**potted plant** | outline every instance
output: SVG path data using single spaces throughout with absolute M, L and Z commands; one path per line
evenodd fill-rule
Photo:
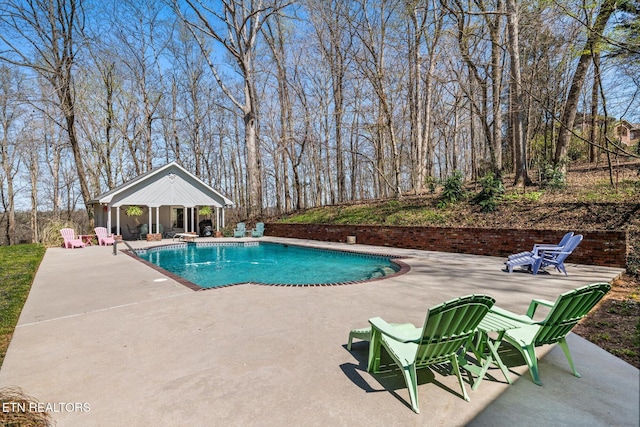
M 198 214 L 201 216 L 210 217 L 211 213 L 212 215 L 212 210 L 210 206 L 203 206 L 199 209 Z
M 135 205 L 131 205 L 125 210 L 125 214 L 130 217 L 134 217 L 134 219 L 140 235 L 145 235 L 147 241 L 157 241 L 161 240 L 162 236 L 160 233 L 154 234 L 149 233 L 149 228 L 145 223 L 141 228 L 139 222 L 138 217 L 142 216 L 144 212 L 142 207 Z
M 134 217 L 134 219 L 137 225 L 139 225 L 139 222 L 138 217 L 142 215 L 143 213 L 143 209 L 139 206 L 135 205 L 131 205 L 130 207 L 129 205 L 125 211 L 125 214 L 130 217 Z
M 210 236 L 213 230 L 213 226 L 212 222 L 210 218 L 212 214 L 213 210 L 210 206 L 202 206 L 198 211 L 199 215 L 204 217 L 207 219 L 204 219 L 199 223 L 201 235 L 206 236 Z

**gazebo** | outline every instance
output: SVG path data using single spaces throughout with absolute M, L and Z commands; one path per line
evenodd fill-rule
M 94 207 L 96 226 L 104 226 L 115 234 L 122 235 L 123 227 L 129 237 L 135 236 L 143 229 L 148 233 L 154 234 L 188 232 L 199 232 L 198 223 L 205 222 L 212 225 L 215 221 L 215 230 L 219 231 L 224 225 L 224 209 L 233 206 L 233 202 L 175 162 L 160 167 L 156 168 L 98 196 L 90 202 Z M 132 218 L 124 214 L 131 206 L 137 206 L 142 215 Z M 199 214 L 203 207 L 209 207 L 213 218 Z M 140 217 L 147 220 L 146 224 L 139 225 Z M 137 232 L 132 230 L 132 225 Z

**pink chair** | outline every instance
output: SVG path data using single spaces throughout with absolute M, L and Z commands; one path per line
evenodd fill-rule
M 75 233 L 74 229 L 68 228 L 62 228 L 60 232 L 64 240 L 64 244 L 65 248 L 85 247 L 85 243 L 79 238 L 75 238 Z
M 99 245 L 112 245 L 116 242 L 113 236 L 109 237 L 107 229 L 104 227 L 95 227 L 94 231 L 98 239 Z

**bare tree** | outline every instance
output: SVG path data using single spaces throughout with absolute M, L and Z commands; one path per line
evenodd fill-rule
M 181 112 L 180 122 L 182 126 L 182 134 L 187 143 L 190 150 L 185 153 L 191 153 L 191 160 L 186 155 L 181 159 L 185 161 L 189 160 L 196 176 L 202 177 L 203 167 L 206 153 L 212 151 L 210 144 L 211 139 L 206 136 L 206 126 L 211 110 L 210 104 L 213 100 L 211 84 L 214 83 L 207 78 L 206 67 L 206 60 L 201 50 L 189 31 L 182 25 L 179 30 L 179 35 L 171 47 L 172 56 L 175 60 L 174 75 L 176 80 L 175 95 L 176 108 Z M 178 142 L 179 138 L 176 134 L 175 153 L 180 154 Z M 172 122 L 177 125 L 177 113 L 172 113 Z
M 200 0 L 185 0 L 186 8 L 196 16 L 191 17 L 181 10 L 178 2 L 174 0 L 174 7 L 178 14 L 188 25 L 208 60 L 208 64 L 223 92 L 242 113 L 245 131 L 247 179 L 249 189 L 248 216 L 259 215 L 262 211 L 262 176 L 257 133 L 257 107 L 255 55 L 258 34 L 263 24 L 273 15 L 278 13 L 291 2 L 283 0 L 274 0 L 267 2 L 260 0 L 222 0 L 220 8 L 214 8 Z M 236 96 L 232 91 L 229 84 L 225 83 L 217 67 L 210 56 L 211 52 L 208 39 L 218 42 L 233 58 L 243 81 L 242 97 Z M 217 27 L 223 25 L 222 30 Z
M 333 107 L 333 119 L 335 150 L 335 170 L 337 189 L 337 202 L 344 202 L 347 198 L 346 171 L 345 165 L 343 142 L 343 129 L 345 102 L 345 88 L 350 50 L 353 42 L 352 35 L 349 31 L 348 22 L 350 18 L 349 3 L 339 0 L 328 1 L 320 0 L 309 2 L 313 12 L 311 19 L 319 44 L 323 58 L 327 61 L 331 80 L 331 91 Z
M 567 167 L 567 149 L 572 133 L 576 116 L 580 94 L 584 84 L 588 70 L 593 60 L 593 52 L 599 48 L 598 45 L 603 36 L 606 25 L 614 11 L 619 0 L 603 0 L 601 4 L 593 26 L 587 28 L 588 35 L 581 55 L 575 70 L 569 91 L 566 99 L 562 116 L 560 120 L 562 127 L 558 135 L 558 139 L 554 158 L 554 162 L 565 175 Z
M 24 94 L 19 93 L 23 90 L 22 76 L 13 68 L 0 65 L 0 194 L 3 210 L 3 217 L 6 216 L 5 238 L 9 245 L 16 244 L 15 191 L 15 179 L 18 169 L 20 160 L 18 139 L 21 134 L 16 128 L 24 112 L 20 105 L 24 102 Z
M 408 17 L 408 46 L 409 76 L 408 89 L 409 115 L 411 127 L 411 139 L 414 162 L 412 170 L 413 180 L 413 186 L 416 191 L 422 190 L 426 182 L 426 177 L 432 174 L 432 157 L 430 140 L 431 136 L 433 94 L 434 76 L 438 54 L 437 49 L 442 31 L 444 13 L 442 8 L 433 0 L 428 3 L 426 8 L 422 3 L 411 0 L 406 0 L 406 6 Z M 422 68 L 425 61 L 422 53 L 422 44 L 426 45 L 427 52 L 426 65 L 427 70 L 423 73 Z
M 378 115 L 374 128 L 375 139 L 377 146 L 376 159 L 382 167 L 385 149 L 388 148 L 391 154 L 390 166 L 392 171 L 393 179 L 392 190 L 394 197 L 398 198 L 402 197 L 401 182 L 401 161 L 398 140 L 395 127 L 394 112 L 395 105 L 393 97 L 395 91 L 390 81 L 398 81 L 392 75 L 387 65 L 388 53 L 388 32 L 395 14 L 398 3 L 391 0 L 380 0 L 374 5 L 369 5 L 366 0 L 357 2 L 358 12 L 351 24 L 355 26 L 354 33 L 363 46 L 356 59 L 357 66 L 363 75 L 369 82 L 374 92 L 378 110 Z
M 162 73 L 160 67 L 161 56 L 170 38 L 170 32 L 165 31 L 165 27 L 162 3 L 156 0 L 145 0 L 143 1 L 127 1 L 118 18 L 122 23 L 117 26 L 115 45 L 119 61 L 127 71 L 126 75 L 129 88 L 127 95 L 131 113 L 135 114 L 128 126 L 130 132 L 129 141 L 131 156 L 134 161 L 135 173 L 140 174 L 153 168 L 155 123 L 159 118 L 158 110 L 164 93 Z
M 502 152 L 502 114 L 500 96 L 502 89 L 502 54 L 503 48 L 500 36 L 502 32 L 504 13 L 502 9 L 502 0 L 496 0 L 495 6 L 491 10 L 484 0 L 474 0 L 477 9 L 471 10 L 471 6 L 466 6 L 459 0 L 452 0 L 453 4 L 449 8 L 456 20 L 458 42 L 462 59 L 468 67 L 470 76 L 474 83 L 473 90 L 468 92 L 468 97 L 472 104 L 472 111 L 479 117 L 489 153 L 491 167 L 496 174 L 501 174 L 503 169 Z M 481 45 L 484 38 L 489 38 L 491 47 L 482 49 Z M 477 15 L 481 15 L 484 22 L 484 26 L 472 20 Z M 484 57 L 487 49 L 490 53 L 490 60 L 489 64 L 484 63 Z M 489 34 L 475 33 L 481 28 L 486 28 Z M 489 107 L 489 87 L 491 91 L 491 101 Z M 474 59 L 474 53 L 478 55 L 480 59 Z M 473 95 L 476 90 L 479 95 Z
M 510 99 L 510 126 L 513 146 L 514 148 L 515 178 L 514 183 L 526 184 L 528 180 L 527 167 L 527 148 L 523 133 L 523 118 L 524 110 L 521 89 L 522 84 L 520 55 L 519 32 L 519 14 L 515 0 L 507 0 L 506 3 L 508 38 L 508 48 L 510 56 L 510 83 L 509 87 Z
M 82 118 L 79 122 L 79 128 L 82 132 L 81 137 L 88 142 L 85 152 L 85 161 L 88 168 L 88 178 L 95 193 L 99 193 L 104 184 L 108 190 L 116 187 L 116 170 L 122 159 L 117 156 L 122 147 L 121 140 L 117 134 L 117 114 L 115 103 L 121 81 L 118 75 L 118 71 L 111 51 L 101 50 L 103 51 L 91 51 L 93 65 L 85 77 L 86 82 L 78 92 L 80 94 L 77 111 Z
M 291 200 L 289 170 L 287 158 L 292 157 L 286 155 L 292 151 L 287 148 L 293 143 L 293 108 L 289 88 L 290 84 L 288 76 L 287 62 L 287 54 L 285 50 L 285 40 L 287 36 L 280 16 L 275 16 L 274 22 L 266 22 L 262 29 L 276 69 L 277 90 L 279 109 L 278 127 L 279 131 L 277 149 L 274 154 L 274 167 L 282 171 L 276 170 L 274 174 L 275 184 L 276 207 L 279 212 L 288 212 L 292 207 Z
M 23 1 L 11 0 L 4 3 L 0 12 L 0 60 L 31 69 L 46 79 L 52 87 L 56 104 L 64 118 L 64 128 L 67 134 L 75 163 L 75 168 L 83 201 L 91 224 L 93 223 L 93 212 L 90 204 L 91 196 L 87 182 L 85 167 L 83 162 L 81 146 L 76 133 L 76 102 L 73 78 L 73 70 L 77 63 L 78 50 L 82 42 L 85 18 L 81 0 L 27 0 Z

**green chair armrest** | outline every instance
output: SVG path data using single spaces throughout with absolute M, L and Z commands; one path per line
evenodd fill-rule
M 490 309 L 490 312 L 508 319 L 529 325 L 535 323 L 531 318 L 525 315 L 519 315 L 505 309 L 495 306 Z
M 543 305 L 549 307 L 553 307 L 555 303 L 547 300 L 541 299 L 533 299 L 531 302 L 526 315 L 530 318 L 533 319 L 533 317 L 538 306 L 539 305 Z
M 414 330 L 407 330 L 408 324 L 404 324 L 402 329 L 388 323 L 379 317 L 369 319 L 369 322 L 373 328 L 379 330 L 383 334 L 397 341 L 405 343 L 419 341 L 421 334 L 421 330 L 412 325 Z

